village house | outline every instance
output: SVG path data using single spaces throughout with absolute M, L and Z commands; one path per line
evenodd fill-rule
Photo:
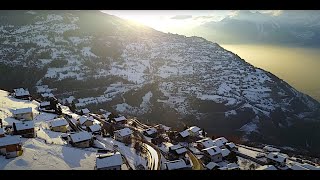
M 50 122 L 50 126 L 51 130 L 57 132 L 61 132 L 66 133 L 68 130 L 68 125 L 69 125 L 67 121 L 65 120 L 67 119 L 61 118 L 57 119 L 54 119 L 54 120 Z
M 19 136 L 5 136 L 7 137 L 0 138 L 0 154 L 6 156 L 6 158 L 11 158 L 16 157 L 22 155 L 23 152 L 22 147 L 21 140 Z
M 5 133 L 3 128 L 1 126 L 0 131 L 0 138 L 5 137 Z
M 214 162 L 210 162 L 205 166 L 207 170 L 216 170 L 221 167 L 220 166 L 220 165 Z
M 21 135 L 22 137 L 29 138 L 34 138 L 35 136 L 34 122 L 32 121 L 23 121 L 25 122 L 17 123 L 13 123 L 13 133 L 16 135 Z
M 18 99 L 22 99 L 27 100 L 31 97 L 29 91 L 27 89 L 19 88 L 18 89 L 14 89 L 14 97 Z
M 230 150 L 231 151 L 237 151 L 238 149 L 234 143 L 232 142 L 227 143 L 225 144 L 226 148 Z
M 201 135 L 201 129 L 200 128 L 196 126 L 191 126 L 193 127 L 190 127 L 187 129 L 189 132 L 191 136 L 197 136 Z
M 99 124 L 96 124 L 92 125 L 88 127 L 88 131 L 93 133 L 94 134 L 100 134 L 101 132 L 101 126 Z
M 211 138 L 206 138 L 196 141 L 197 148 L 200 150 L 214 146 L 215 146 L 215 144 Z
M 85 116 L 81 116 L 79 119 L 79 124 L 82 126 L 88 127 L 93 125 L 94 121 L 94 119 L 91 115 L 90 117 Z
M 320 166 L 317 166 L 317 167 L 313 165 L 306 163 L 302 163 L 304 164 L 300 164 L 301 166 L 310 170 L 320 170 Z
M 179 157 L 184 156 L 187 151 L 187 149 L 179 144 L 175 145 L 169 147 L 169 152 L 173 154 L 175 157 Z
M 86 148 L 91 146 L 92 140 L 92 135 L 89 133 L 85 131 L 81 131 L 83 132 L 73 133 L 75 134 L 70 134 L 71 145 L 77 147 L 82 148 Z
M 87 115 L 91 112 L 86 108 L 84 109 L 82 109 L 80 110 L 82 115 Z
M 264 146 L 263 149 L 265 152 L 280 152 L 280 149 L 275 148 L 271 146 L 267 145 L 268 146 Z
M 12 110 L 13 116 L 16 119 L 21 120 L 19 119 L 29 120 L 33 120 L 33 115 L 32 108 L 30 107 L 26 108 L 24 108 Z
M 51 105 L 49 101 L 44 101 L 40 103 L 40 108 L 43 109 L 48 109 L 52 106 Z
M 50 101 L 50 99 L 54 98 L 54 95 L 51 93 L 42 93 L 41 95 L 41 99 L 45 101 Z
M 223 137 L 218 137 L 220 138 L 217 138 L 213 140 L 214 144 L 220 148 L 226 148 L 225 144 L 229 141 L 227 139 Z
M 240 170 L 240 168 L 238 164 L 234 163 L 231 163 L 227 164 L 228 171 L 229 170 Z
M 221 153 L 224 159 L 225 158 L 229 156 L 231 152 L 227 149 L 223 149 L 225 148 L 221 149 Z
M 111 122 L 116 123 L 122 124 L 126 123 L 126 119 L 127 120 L 124 116 L 120 116 L 120 117 L 115 118 L 111 120 Z
M 267 162 L 270 164 L 277 166 L 282 167 L 286 165 L 286 157 L 281 154 L 277 152 L 272 152 L 268 154 L 266 158 L 267 158 Z
M 221 162 L 223 157 L 221 151 L 221 149 L 219 147 L 215 146 L 212 147 L 203 149 L 202 152 L 204 152 L 204 154 L 203 158 L 208 161 L 208 160 L 214 162 Z
M 146 130 L 142 133 L 145 135 L 149 137 L 153 137 L 152 138 L 156 137 L 157 133 L 157 130 L 154 128 L 150 128 Z
M 114 136 L 115 140 L 128 144 L 131 142 L 131 136 L 133 132 L 131 129 L 127 128 L 125 128 L 115 131 L 114 132 Z
M 293 163 L 289 163 L 289 170 L 309 170 L 309 169 L 302 166 L 301 164 L 292 162 Z
M 166 167 L 167 170 L 189 170 L 192 168 L 188 166 L 187 166 L 184 160 L 182 159 L 178 159 L 180 160 L 168 161 L 164 163 Z
M 96 159 L 96 164 L 95 169 L 98 170 L 121 170 L 121 167 L 123 163 L 122 157 L 120 153 L 118 152 L 114 152 L 116 153 L 110 153 L 106 154 L 98 155 Z
M 109 120 L 109 116 L 111 113 L 112 112 L 107 112 L 101 115 L 105 118 L 103 119 Z

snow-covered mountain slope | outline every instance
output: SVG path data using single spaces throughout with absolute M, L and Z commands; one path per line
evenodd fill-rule
M 78 109 L 86 106 L 96 111 L 101 107 L 127 115 L 137 116 L 152 123 L 161 122 L 174 126 L 181 127 L 178 122 L 185 124 L 198 124 L 212 134 L 239 134 L 261 139 L 268 141 L 276 139 L 280 143 L 287 140 L 295 132 L 308 133 L 311 125 L 295 127 L 297 123 L 319 123 L 319 102 L 306 95 L 299 92 L 285 82 L 268 72 L 252 66 L 236 55 L 224 49 L 217 44 L 198 37 L 187 37 L 179 35 L 162 33 L 143 26 L 137 25 L 97 11 L 35 11 L 31 13 L 27 10 L 17 12 L 0 13 L 2 20 L 0 31 L 0 67 L 4 75 L 0 77 L 3 88 L 28 87 L 32 91 L 35 85 L 47 84 L 52 88 L 57 88 L 55 95 L 62 99 L 71 96 L 75 96 Z M 305 141 L 313 141 L 317 134 L 311 134 L 296 141 L 292 140 L 295 145 L 305 146 Z M 15 17 L 8 14 L 14 13 Z

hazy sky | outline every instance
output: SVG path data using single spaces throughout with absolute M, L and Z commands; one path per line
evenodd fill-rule
M 233 10 L 107 10 L 103 12 L 113 15 L 115 15 L 121 18 L 138 22 L 163 32 L 169 32 L 173 33 L 184 34 L 184 32 L 207 22 L 214 21 L 219 21 L 228 16 L 236 16 L 239 11 Z M 282 10 L 262 10 L 261 13 L 268 14 L 271 16 L 277 16 L 281 14 Z M 252 10 L 252 12 L 256 12 L 256 10 Z

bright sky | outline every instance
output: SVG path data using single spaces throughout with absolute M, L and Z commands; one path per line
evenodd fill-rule
M 192 28 L 204 23 L 212 21 L 219 21 L 228 16 L 232 16 L 236 15 L 238 11 L 232 10 L 105 10 L 106 13 L 117 16 L 121 18 L 137 22 L 148 26 L 160 31 L 165 32 L 184 34 L 184 32 L 190 31 Z M 281 13 L 281 11 L 267 11 L 259 11 L 263 13 L 277 14 Z

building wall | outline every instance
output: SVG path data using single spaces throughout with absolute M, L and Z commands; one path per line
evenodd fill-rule
M 5 147 L 1 147 L 0 149 L 0 153 L 1 155 L 5 155 L 6 153 L 6 148 Z
M 20 119 L 33 120 L 33 113 L 31 112 L 32 113 L 19 114 L 13 116 L 17 119 Z
M 75 143 L 74 142 L 73 146 L 83 148 L 90 147 L 90 141 L 88 140 L 86 141 Z
M 6 137 L 5 136 L 4 134 L 0 134 L 0 138 L 2 137 Z
M 66 133 L 67 131 L 67 126 L 60 126 L 56 127 L 54 127 L 50 128 L 53 130 L 51 131 L 60 132 Z
M 13 134 L 19 135 L 23 135 L 22 136 L 27 138 L 31 138 L 35 137 L 35 132 L 33 127 L 32 129 L 28 129 L 19 131 L 17 131 Z
M 13 158 L 18 156 L 18 152 L 16 151 L 12 151 L 14 152 L 7 152 L 6 154 L 6 158 Z

